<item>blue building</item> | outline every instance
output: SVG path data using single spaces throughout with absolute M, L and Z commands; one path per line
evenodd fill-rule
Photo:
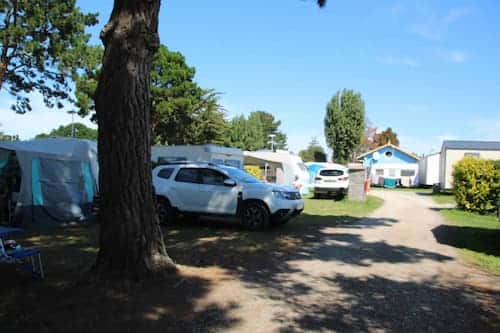
M 361 160 L 368 171 L 368 176 L 373 185 L 384 185 L 384 179 L 390 179 L 392 183 L 396 182 L 402 186 L 407 187 L 417 186 L 419 183 L 418 175 L 419 163 L 420 158 L 414 154 L 406 151 L 399 147 L 398 147 L 389 143 L 359 156 L 357 160 Z

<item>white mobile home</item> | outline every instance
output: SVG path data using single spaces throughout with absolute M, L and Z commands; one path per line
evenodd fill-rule
M 440 152 L 435 152 L 437 153 L 432 153 L 423 157 L 419 162 L 419 177 L 420 185 L 431 186 L 439 183 L 440 159 Z
M 473 157 L 495 160 L 500 160 L 500 141 L 469 141 L 447 140 L 443 142 L 440 157 L 440 171 L 439 182 L 442 189 L 451 189 L 453 185 L 453 178 L 452 176 L 454 164 L 463 158 L 468 156 Z
M 239 149 L 219 146 L 210 144 L 204 145 L 189 145 L 167 146 L 152 146 L 152 154 L 151 158 L 154 163 L 159 163 L 163 161 L 203 161 L 227 165 L 239 168 L 243 168 L 243 152 Z
M 419 162 L 420 158 L 414 154 L 389 143 L 363 154 L 358 157 L 358 160 L 362 161 L 364 166 L 368 170 L 368 174 L 371 184 L 383 186 L 387 181 L 398 183 L 404 187 L 409 187 L 418 186 L 419 182 L 418 178 L 419 172 Z

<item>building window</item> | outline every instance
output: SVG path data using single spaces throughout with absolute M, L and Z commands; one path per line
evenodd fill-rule
M 478 153 L 464 153 L 464 157 L 480 158 L 478 157 L 480 157 L 480 154 Z
M 386 156 L 384 157 L 391 158 L 392 158 L 393 154 L 392 151 L 386 151 L 384 155 Z
M 384 174 L 384 170 L 382 169 L 376 169 L 375 172 L 376 175 L 379 176 L 383 176 Z
M 408 169 L 404 169 L 402 170 L 401 171 L 401 177 L 410 177 L 415 176 L 415 170 Z
M 390 169 L 388 170 L 389 172 L 389 177 L 396 177 L 396 169 Z

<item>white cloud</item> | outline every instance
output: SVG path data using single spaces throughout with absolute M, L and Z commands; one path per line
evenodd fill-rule
M 451 133 L 440 134 L 442 135 L 432 136 L 411 136 L 403 135 L 399 136 L 400 144 L 402 148 L 410 151 L 420 155 L 440 151 L 442 144 L 443 140 L 455 140 L 459 137 Z
M 441 40 L 447 33 L 452 25 L 456 23 L 472 13 L 473 9 L 470 7 L 459 7 L 453 8 L 442 14 L 437 13 L 434 9 L 420 5 L 415 8 L 416 18 L 417 16 L 417 22 L 410 27 L 410 32 L 426 39 L 434 41 Z
M 485 140 L 500 141 L 500 117 L 493 117 L 491 118 L 484 118 L 476 119 L 472 124 L 473 129 L 472 129 L 471 133 L 480 140 Z
M 382 64 L 389 65 L 399 65 L 406 66 L 414 68 L 420 67 L 420 63 L 416 60 L 412 58 L 408 57 L 407 57 L 382 56 L 384 57 L 381 57 L 377 58 L 377 61 Z
M 454 63 L 463 63 L 467 61 L 469 57 L 468 54 L 463 51 L 457 50 L 453 50 L 451 51 L 439 51 L 438 54 L 443 60 Z

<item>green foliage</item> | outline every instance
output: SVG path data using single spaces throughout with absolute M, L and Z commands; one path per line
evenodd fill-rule
M 152 139 L 155 144 L 204 144 L 208 143 L 224 145 L 228 143 L 228 123 L 225 118 L 225 111 L 219 103 L 219 94 L 213 90 L 202 89 L 194 80 L 196 69 L 188 65 L 184 56 L 179 52 L 170 51 L 166 46 L 162 45 L 155 56 L 151 74 L 151 91 L 153 112 L 152 117 Z M 91 47 L 85 60 L 86 69 L 75 77 L 78 113 L 83 117 L 94 111 L 94 95 L 99 77 L 100 61 L 103 52 L 101 47 Z
M 257 178 L 257 179 L 261 179 L 262 177 L 262 171 L 259 166 L 253 165 L 245 165 L 244 168 L 245 171 L 251 175 Z
M 10 135 L 3 133 L 5 132 L 0 131 L 0 141 L 19 141 L 19 136 L 17 135 Z M 1 128 L 1 123 L 0 126 Z
M 254 117 L 248 120 L 244 115 L 241 115 L 232 119 L 230 123 L 230 142 L 231 146 L 244 150 L 257 150 L 262 148 L 264 141 L 265 143 L 264 130 L 262 124 L 258 119 Z
M 393 132 L 392 128 L 388 126 L 388 128 L 380 133 L 375 133 L 374 138 L 371 149 L 375 149 L 376 148 L 384 145 L 388 143 L 390 143 L 398 147 L 400 143 L 398 137 L 397 133 Z
M 313 138 L 306 149 L 299 152 L 299 156 L 301 157 L 304 162 L 325 162 L 327 161 L 327 157 L 325 152 L 323 148 L 315 138 Z
M 334 152 L 333 160 L 342 164 L 345 164 L 352 160 L 354 154 L 361 141 L 365 127 L 365 105 L 360 93 L 345 89 L 341 92 L 337 92 L 328 104 L 324 122 L 325 126 L 325 135 L 328 146 L 332 148 Z
M 494 192 L 496 177 L 496 171 L 493 162 L 478 158 L 466 157 L 454 165 L 453 174 L 453 185 L 455 198 L 458 206 L 464 210 L 481 213 L 487 213 L 495 210 L 495 203 Z
M 75 123 L 74 126 L 75 138 L 82 139 L 97 140 L 97 136 L 98 130 L 90 128 L 80 123 Z M 53 129 L 50 133 L 43 133 L 36 135 L 36 139 L 37 138 L 66 137 L 72 137 L 72 128 L 71 124 L 67 125 L 60 125 L 57 129 Z
M 88 46 L 87 49 L 86 56 L 82 59 L 83 65 L 82 64 L 83 69 L 79 72 L 73 75 L 73 79 L 75 83 L 75 97 L 76 99 L 75 104 L 78 114 L 82 117 L 88 116 L 90 114 L 95 110 L 94 99 L 94 94 L 96 90 L 101 67 L 101 62 L 103 55 L 103 50 L 101 46 Z M 96 122 L 95 114 L 92 114 L 92 119 Z
M 12 95 L 16 97 L 16 102 L 12 107 L 16 112 L 24 113 L 32 109 L 28 95 L 35 91 L 42 94 L 44 102 L 47 107 L 64 107 L 62 100 L 71 100 L 70 94 L 71 90 L 70 79 L 82 67 L 87 49 L 87 45 L 90 35 L 85 33 L 85 27 L 97 24 L 97 14 L 83 14 L 76 5 L 76 0 L 31 0 L 27 1 L 11 0 L 0 0 L 0 7 L 0 74 L 0 89 L 4 88 Z
M 500 233 L 500 224 L 495 216 L 491 215 L 482 215 L 457 209 L 450 209 L 448 210 L 442 210 L 441 213 L 446 219 L 455 225 L 446 234 L 447 244 L 459 249 L 474 263 L 496 274 L 500 274 L 500 243 L 498 240 Z
M 253 151 L 261 149 L 266 149 L 270 148 L 269 139 L 269 134 L 275 134 L 275 149 L 286 149 L 287 144 L 286 142 L 287 138 L 285 134 L 279 131 L 280 121 L 277 121 L 273 115 L 264 111 L 253 111 L 247 118 L 243 115 L 233 118 L 230 123 L 229 139 L 229 143 L 231 146 L 245 150 Z
M 264 134 L 264 138 L 259 149 L 269 148 L 270 146 L 268 142 L 269 138 L 269 135 L 274 134 L 275 136 L 274 140 L 275 144 L 274 149 L 287 149 L 287 136 L 283 132 L 279 131 L 279 126 L 281 125 L 281 121 L 275 119 L 274 115 L 264 111 L 255 111 L 250 113 L 248 118 L 250 122 L 253 118 L 262 124 Z

